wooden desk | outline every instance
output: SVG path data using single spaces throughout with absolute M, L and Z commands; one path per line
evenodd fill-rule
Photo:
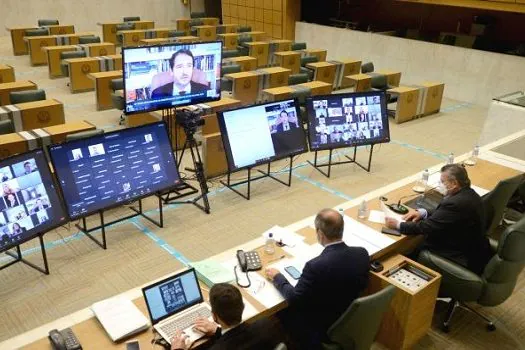
M 313 56 L 317 57 L 319 63 L 320 62 L 326 61 L 327 54 L 327 50 L 325 49 L 306 49 L 299 52 L 302 52 L 303 57 L 306 56 Z
M 223 34 L 217 34 L 218 39 L 222 41 L 223 43 L 223 49 L 226 50 L 233 50 L 237 49 L 238 44 L 238 40 L 239 34 L 237 33 L 225 33 Z
M 283 86 L 288 85 L 288 79 L 291 73 L 290 69 L 279 67 L 272 67 L 268 68 L 263 68 L 258 71 L 263 73 L 268 76 L 263 78 L 264 80 L 262 85 L 263 89 L 279 87 Z
M 255 57 L 247 56 L 238 56 L 240 57 L 235 57 L 227 58 L 223 59 L 223 63 L 230 64 L 237 64 L 241 66 L 241 72 L 253 71 L 253 70 L 257 69 L 257 60 Z
M 149 39 L 144 39 L 140 40 L 139 45 L 154 45 L 165 44 L 175 41 L 170 38 L 153 38 Z
M 44 100 L 3 106 L 2 110 L 0 110 L 0 120 L 9 119 L 13 120 L 14 127 L 16 132 L 46 127 L 65 123 L 64 108 L 61 102 L 54 99 Z
M 204 17 L 199 19 L 203 20 L 202 21 L 204 25 L 212 26 L 216 26 L 215 27 L 219 25 L 219 18 L 213 17 Z
M 179 37 L 175 37 L 175 42 L 186 43 L 193 42 L 197 42 L 201 40 L 198 37 L 194 36 L 181 36 Z
M 87 121 L 83 121 L 69 122 L 68 123 L 47 127 L 40 129 L 34 129 L 32 132 L 39 137 L 38 141 L 40 146 L 44 147 L 51 144 L 55 144 L 65 142 L 67 135 L 96 129 L 96 126 Z
M 376 72 L 374 72 L 374 73 L 386 75 L 388 85 L 392 86 L 396 86 L 396 87 L 400 85 L 401 76 L 401 72 L 399 71 L 384 70 L 380 70 Z
M 93 33 L 78 33 L 76 34 L 71 34 L 48 36 L 44 36 L 24 37 L 28 44 L 30 59 L 30 63 L 34 66 L 47 64 L 47 55 L 43 48 L 46 47 L 68 45 L 77 45 L 79 41 L 79 36 L 90 35 Z
M 110 86 L 111 80 L 123 77 L 122 76 L 122 70 L 116 70 L 114 71 L 96 72 L 87 74 L 88 78 L 94 81 L 96 98 L 97 110 L 104 110 L 114 108 L 113 105 L 111 95 L 113 91 Z
M 180 18 L 175 20 L 176 24 L 176 29 L 179 31 L 183 31 L 187 33 L 188 34 L 190 34 L 190 28 L 189 24 L 191 20 L 192 19 L 186 18 Z
M 353 91 L 358 92 L 360 92 L 367 91 L 371 89 L 371 76 L 370 76 L 366 74 L 356 74 L 352 75 L 346 76 L 343 79 L 343 83 L 347 86 L 351 87 L 353 86 L 355 90 Z
M 282 52 L 291 51 L 291 46 L 292 42 L 291 40 L 281 39 L 277 39 L 273 40 L 270 40 L 269 51 L 269 65 L 277 65 L 277 59 L 275 55 L 276 52 Z
M 202 26 L 196 26 L 192 28 L 198 29 L 197 30 L 197 36 L 203 41 L 213 41 L 217 39 L 216 26 L 210 25 L 200 25 Z
M 393 89 L 389 89 L 388 92 L 398 98 L 395 116 L 395 123 L 402 123 L 413 119 L 418 116 L 417 110 L 418 112 L 419 101 L 420 95 L 419 88 L 411 87 L 400 86 Z
M 37 89 L 37 84 L 31 81 L 27 80 L 25 81 L 21 81 L 5 83 L 0 83 L 0 106 L 7 105 L 11 104 L 9 96 L 10 92 L 18 91 L 33 90 Z
M 14 82 L 15 80 L 15 74 L 14 69 L 11 65 L 0 64 L 0 83 L 5 83 Z
M 312 69 L 314 72 L 314 76 L 313 81 L 322 81 L 327 83 L 334 84 L 336 69 L 337 65 L 332 63 L 326 62 L 316 62 L 314 63 L 308 63 L 305 67 Z
M 217 25 L 217 34 L 221 34 L 236 33 L 239 26 L 238 24 L 223 24 L 221 25 Z
M 122 36 L 122 47 L 134 47 L 140 45 L 141 40 L 147 39 L 162 38 L 167 38 L 170 30 L 173 30 L 170 28 L 155 28 L 151 29 L 144 29 L 126 30 L 118 31 L 117 34 Z
M 256 41 L 254 42 L 247 42 L 246 45 L 248 46 L 249 52 L 249 56 L 254 57 L 257 59 L 257 66 L 260 67 L 264 67 L 268 65 L 269 43 L 269 42 L 260 41 Z
M 26 43 L 24 40 L 26 30 L 37 29 L 39 27 L 13 27 L 11 28 L 6 28 L 6 30 L 10 32 L 11 39 L 13 52 L 14 55 L 24 55 L 28 54 L 28 48 Z
M 49 35 L 55 35 L 74 34 L 75 32 L 74 25 L 51 25 L 47 26 L 44 26 L 48 29 Z
M 242 104 L 245 105 L 254 103 L 257 99 L 258 95 L 258 91 L 259 83 L 258 85 L 259 74 L 252 71 L 248 72 L 233 73 L 224 75 L 224 78 L 232 80 L 232 95 L 234 99 L 241 101 Z
M 332 84 L 318 81 L 314 81 L 306 83 L 288 86 L 266 89 L 262 91 L 262 99 L 265 101 L 277 101 L 285 99 L 290 98 L 293 93 L 298 89 L 308 89 L 310 92 L 310 96 L 323 95 L 330 94 L 332 91 Z
M 122 58 L 120 54 L 118 55 L 111 55 L 99 57 L 74 58 L 64 60 L 69 66 L 70 91 L 73 93 L 93 90 L 95 87 L 94 81 L 89 78 L 87 74 L 92 73 L 118 70 L 118 69 L 122 67 Z
M 117 31 L 117 25 L 124 23 L 122 22 L 109 22 L 105 23 L 96 23 L 102 27 L 103 39 L 104 42 L 109 42 L 114 44 L 118 44 L 116 35 Z M 154 28 L 154 21 L 131 21 L 135 26 L 135 30 L 144 29 L 150 29 Z
M 345 77 L 349 75 L 354 75 L 360 73 L 361 65 L 361 60 L 354 59 L 348 58 L 350 59 L 336 60 L 332 60 L 327 62 L 337 64 L 335 75 L 334 89 L 339 89 L 346 88 L 351 86 L 349 81 Z
M 239 35 L 245 36 L 249 36 L 251 37 L 253 42 L 259 41 L 263 41 L 264 40 L 266 36 L 266 32 L 262 31 L 250 31 L 252 32 L 247 32 L 239 33 Z
M 0 135 L 0 160 L 4 159 L 16 154 L 21 153 L 38 148 L 38 144 L 36 139 L 33 135 L 28 132 L 24 132 L 20 133 L 13 133 Z
M 203 118 L 204 120 L 204 124 L 202 127 L 202 135 L 206 135 L 215 133 L 219 132 L 219 130 L 216 113 L 229 109 L 232 109 L 241 106 L 241 101 L 234 99 L 226 97 L 222 97 L 219 101 L 215 101 L 209 102 L 205 104 L 210 109 Z
M 444 92 L 445 84 L 440 82 L 424 82 L 420 84 L 420 85 L 426 88 L 426 92 L 425 99 L 422 112 L 422 115 L 428 115 L 440 112 L 440 109 Z
M 274 52 L 274 63 L 280 67 L 287 68 L 291 70 L 292 74 L 296 74 L 300 73 L 301 61 L 300 63 L 301 55 L 301 51 L 283 51 L 281 52 Z

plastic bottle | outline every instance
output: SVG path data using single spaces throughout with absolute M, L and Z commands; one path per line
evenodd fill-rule
M 427 186 L 430 174 L 428 169 L 425 169 L 423 173 L 422 174 L 421 181 L 421 185 L 423 186 Z
M 474 165 L 478 162 L 477 161 L 479 154 L 479 146 L 477 145 L 475 145 L 474 150 L 473 148 L 472 154 L 470 158 L 470 162 L 473 166 Z
M 344 219 L 345 215 L 343 208 L 339 208 L 338 211 L 340 215 L 341 215 Z
M 275 253 L 275 241 L 273 237 L 273 233 L 269 232 L 268 237 L 266 240 L 265 246 L 264 250 L 266 254 L 271 255 Z
M 452 152 L 450 152 L 447 159 L 447 164 L 454 164 L 454 153 Z
M 358 218 L 361 219 L 366 219 L 368 215 L 368 211 L 366 202 L 367 201 L 363 200 L 360 205 L 358 209 Z

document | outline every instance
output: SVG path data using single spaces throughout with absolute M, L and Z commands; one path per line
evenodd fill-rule
M 271 282 L 258 273 L 254 272 L 250 272 L 249 275 L 251 282 L 251 286 L 247 290 L 249 294 L 253 296 L 256 300 L 262 304 L 267 308 L 271 308 L 284 301 L 284 299 L 278 290 L 274 286 Z
M 380 204 L 380 205 L 383 212 L 385 218 L 391 218 L 395 219 L 400 222 L 404 222 L 407 221 L 403 219 L 403 215 L 395 213 L 389 208 L 386 205 L 382 200 Z
M 271 228 L 263 233 L 262 235 L 266 240 L 271 232 L 273 237 L 276 242 L 281 242 L 287 246 L 292 247 L 303 241 L 304 237 L 290 230 L 276 225 Z
M 381 224 L 385 224 L 385 215 L 384 211 L 372 210 L 371 209 L 368 219 L 368 221 Z
M 351 235 L 355 236 L 362 241 L 366 242 L 377 249 L 376 251 L 383 249 L 394 243 L 396 241 L 391 238 L 370 227 L 359 222 L 345 215 L 345 226 L 343 238 L 346 242 L 347 240 L 352 241 Z M 365 250 L 367 247 L 365 245 Z M 373 250 L 372 248 L 369 249 Z

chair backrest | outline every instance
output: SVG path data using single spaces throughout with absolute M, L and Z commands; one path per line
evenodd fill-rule
M 83 36 L 79 37 L 79 44 L 100 43 L 101 41 L 101 40 L 99 36 L 94 35 L 90 35 L 88 36 Z
M 307 44 L 304 42 L 294 42 L 293 44 L 292 42 L 291 49 L 292 51 L 305 50 L 307 48 Z
M 203 18 L 206 17 L 206 13 L 204 12 L 191 12 L 190 14 L 190 18 L 195 19 L 199 18 Z
M 518 277 L 521 273 L 525 265 L 525 217 L 514 224 L 506 228 L 499 240 L 497 252 L 491 259 L 483 271 L 482 277 L 486 282 L 481 296 L 477 302 L 482 305 L 487 306 L 493 306 L 498 305 L 505 301 L 512 293 L 515 287 Z
M 375 89 L 379 89 L 384 90 L 388 88 L 388 83 L 386 75 L 381 74 L 377 74 L 371 77 L 371 87 Z
M 508 202 L 522 181 L 523 179 L 523 174 L 500 181 L 494 189 L 482 197 L 483 204 L 485 212 L 485 217 L 486 223 L 485 227 L 486 231 L 485 232 L 487 236 L 490 236 L 491 234 L 501 221 Z
M 225 75 L 226 74 L 236 73 L 241 72 L 241 66 L 237 64 L 230 64 L 232 65 L 227 65 L 221 66 L 221 77 Z
M 203 20 L 199 18 L 194 18 L 196 19 L 191 19 L 189 22 L 189 26 L 190 28 L 194 26 L 200 26 L 204 24 Z
M 239 50 L 235 49 L 233 50 L 223 50 L 222 53 L 222 57 L 224 58 L 237 57 L 241 55 L 241 52 Z
M 69 141 L 82 139 L 87 138 L 98 135 L 104 134 L 104 130 L 102 129 L 93 129 L 95 130 L 91 130 L 70 134 L 66 135 L 66 141 Z
M 29 29 L 25 31 L 25 36 L 45 36 L 49 35 L 48 29 L 44 28 L 41 28 L 37 29 Z
M 295 85 L 305 83 L 309 82 L 308 81 L 308 74 L 303 73 L 299 73 L 297 74 L 291 74 L 289 77 L 288 81 L 288 85 Z
M 309 63 L 313 63 L 318 62 L 318 60 L 317 56 L 305 56 L 301 58 L 301 66 L 304 67 Z
M 37 101 L 46 99 L 46 94 L 44 90 L 40 89 L 35 90 L 17 91 L 9 93 L 9 97 L 11 102 L 11 104 L 17 104 L 21 103 Z
M 344 313 L 329 329 L 327 333 L 329 341 L 337 344 L 341 350 L 369 350 L 374 340 L 379 328 L 384 313 L 387 309 L 397 289 L 391 285 L 374 294 L 356 299 L 352 303 Z
M 287 350 L 287 348 L 286 344 L 282 343 L 280 343 L 273 349 L 276 350 Z
M 110 82 L 110 87 L 113 91 L 122 90 L 123 90 L 124 86 L 123 85 L 123 78 L 119 78 L 115 79 L 112 79 Z
M 116 25 L 116 31 L 129 30 L 133 30 L 135 28 L 135 24 L 131 22 L 127 22 L 125 23 L 121 23 Z
M 302 87 L 294 86 L 294 91 L 290 94 L 290 98 L 297 98 L 299 105 L 304 106 L 306 102 L 306 98 L 310 96 L 311 96 L 311 89 L 307 87 Z
M 240 26 L 237 28 L 237 32 L 240 33 L 247 32 L 251 32 L 252 30 L 251 26 Z
M 60 53 L 60 59 L 62 59 L 81 58 L 86 57 L 87 55 L 85 51 L 80 51 L 74 50 L 76 51 L 65 51 Z
M 374 72 L 374 66 L 373 62 L 367 62 L 363 64 L 362 63 L 361 69 L 361 73 L 365 74 L 366 73 Z
M 197 28 L 191 28 L 190 31 L 190 35 L 193 36 L 198 36 L 198 33 Z
M 13 121 L 9 119 L 5 119 L 7 120 L 0 120 L 0 135 L 8 134 L 13 133 L 15 132 L 14 125 Z
M 171 31 L 168 31 L 168 38 L 175 37 L 185 36 L 187 34 L 183 31 L 173 30 L 169 30 Z
M 130 16 L 128 17 L 123 17 L 123 22 L 141 21 L 139 20 L 141 20 L 140 16 Z
M 238 38 L 237 42 L 239 46 L 241 46 L 245 43 L 249 42 L 253 42 L 253 37 L 252 39 L 251 35 L 240 35 Z
M 39 27 L 53 25 L 59 25 L 59 21 L 55 19 L 39 19 L 38 21 L 38 25 Z

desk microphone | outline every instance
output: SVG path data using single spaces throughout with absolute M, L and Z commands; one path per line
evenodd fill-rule
M 422 195 L 423 196 L 424 196 L 429 192 L 435 189 L 440 186 L 435 186 L 421 193 L 412 194 L 400 197 L 400 198 L 397 203 L 398 204 L 386 204 L 387 207 L 397 214 L 399 214 L 403 215 L 407 214 L 409 210 L 405 205 L 401 204 L 401 201 L 404 199 Z

